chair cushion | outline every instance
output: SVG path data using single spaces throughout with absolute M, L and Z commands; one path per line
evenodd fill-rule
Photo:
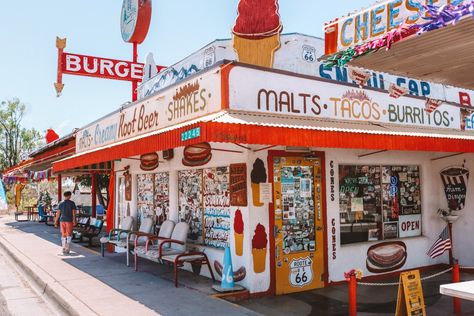
M 171 243 L 170 248 L 176 251 L 183 252 L 186 250 L 186 242 L 189 229 L 189 225 L 185 222 L 181 222 L 177 224 L 176 225 L 171 236 L 171 239 L 180 241 L 184 243 L 184 245 L 180 245 L 175 243 Z
M 170 238 L 174 229 L 175 225 L 175 223 L 174 222 L 170 220 L 167 220 L 162 223 L 158 236 L 161 237 L 166 238 Z
M 109 238 L 108 236 L 104 236 L 100 238 L 100 243 L 106 244 L 104 243 L 109 243 Z

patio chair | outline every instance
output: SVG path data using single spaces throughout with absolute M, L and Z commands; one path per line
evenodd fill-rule
M 102 230 L 104 222 L 103 220 L 95 219 L 94 223 L 90 225 L 89 226 L 86 230 L 81 233 L 81 235 L 80 239 L 82 243 L 82 241 L 84 237 L 88 239 L 88 246 L 92 248 L 92 242 L 94 237 L 98 237 Z
M 135 264 L 136 266 L 137 252 L 143 255 L 149 250 L 158 250 L 159 246 L 164 239 L 170 239 L 173 232 L 175 226 L 175 222 L 170 220 L 165 220 L 162 224 L 160 229 L 157 235 L 152 234 L 138 233 L 137 234 L 138 237 L 145 237 L 146 241 L 145 245 L 138 245 L 138 243 L 134 245 L 134 250 L 133 252 L 135 260 Z M 150 239 L 150 242 L 147 241 Z
M 132 216 L 128 216 L 123 218 L 119 229 L 112 229 L 109 233 L 109 234 L 100 238 L 101 247 L 101 251 L 102 257 L 104 257 L 105 251 L 105 247 L 108 243 L 109 244 L 117 245 L 121 238 L 126 240 L 126 237 L 127 233 L 131 231 L 133 228 L 134 223 L 134 219 Z
M 132 251 L 134 247 L 137 238 L 137 245 L 145 245 L 147 238 L 143 236 L 141 237 L 137 237 L 137 233 L 141 233 L 150 234 L 153 229 L 153 218 L 144 218 L 141 222 L 138 231 L 133 231 L 126 233 L 126 238 L 124 239 L 121 238 L 117 243 L 117 246 L 123 247 L 126 251 L 126 262 L 127 266 L 130 266 L 130 251 Z
M 166 262 L 173 265 L 174 269 L 174 279 L 175 287 L 178 287 L 178 274 L 179 268 L 184 266 L 185 263 L 196 264 L 206 264 L 209 270 L 212 280 L 215 281 L 214 274 L 207 256 L 204 252 L 196 251 L 187 251 L 186 241 L 189 229 L 189 225 L 184 222 L 179 222 L 174 228 L 170 239 L 159 239 L 158 236 L 153 237 L 149 237 L 145 245 L 145 252 L 142 253 L 135 251 L 135 271 L 138 271 L 138 262 L 137 257 L 141 257 L 158 263 Z M 153 240 L 159 240 L 159 244 L 157 248 L 150 247 Z

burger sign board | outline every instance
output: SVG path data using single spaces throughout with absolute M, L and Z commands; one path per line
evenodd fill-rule
M 121 18 L 121 31 L 122 37 L 125 42 L 134 43 L 142 43 L 146 37 L 149 27 L 151 19 L 152 5 L 152 0 L 124 0 L 122 5 Z

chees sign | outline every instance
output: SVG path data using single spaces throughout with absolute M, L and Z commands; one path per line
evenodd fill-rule
M 393 30 L 402 25 L 411 25 L 422 22 L 425 16 L 424 11 L 424 5 L 431 5 L 442 6 L 450 4 L 453 5 L 459 5 L 470 0 L 391 0 L 379 3 L 369 8 L 327 24 L 325 28 L 326 54 L 330 54 L 356 46 L 375 39 Z

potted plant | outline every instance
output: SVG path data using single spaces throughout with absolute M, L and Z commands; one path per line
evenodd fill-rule
M 446 210 L 439 208 L 437 214 L 438 212 L 439 217 L 446 221 L 446 222 L 451 223 L 455 222 L 459 217 L 458 211 L 449 209 L 447 210 Z

